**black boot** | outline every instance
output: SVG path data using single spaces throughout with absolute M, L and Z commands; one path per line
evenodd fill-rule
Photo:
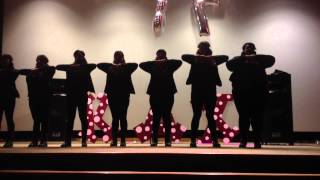
M 38 147 L 38 141 L 37 140 L 33 140 L 28 146 L 29 147 Z
M 5 148 L 12 148 L 13 146 L 13 141 L 11 140 L 7 140 L 3 146 Z
M 126 147 L 126 142 L 125 137 L 122 136 L 121 139 L 120 146 L 122 147 Z
M 65 141 L 64 143 L 59 146 L 62 148 L 66 148 L 71 147 L 71 142 L 69 142 Z
M 158 144 L 158 139 L 156 137 L 152 137 L 151 139 L 151 143 L 149 144 L 153 147 L 156 147 Z
M 37 146 L 40 147 L 44 148 L 48 147 L 47 141 L 41 141 L 39 145 Z
M 197 147 L 196 140 L 195 138 L 191 138 L 191 140 L 190 147 L 193 148 Z

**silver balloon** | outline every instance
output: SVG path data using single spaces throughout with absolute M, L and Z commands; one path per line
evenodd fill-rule
M 221 1 L 219 0 L 205 0 L 205 5 L 208 6 L 210 5 L 219 6 Z
M 200 36 L 209 36 L 210 34 L 210 32 L 208 23 L 208 19 L 205 12 L 205 1 L 203 0 L 195 0 L 193 1 L 193 5 L 194 13 L 195 13 L 199 28 L 199 32 Z
M 165 14 L 167 9 L 167 5 L 168 1 L 166 0 L 157 0 L 156 9 L 155 17 L 154 17 L 152 25 L 153 25 L 153 30 L 156 36 L 160 36 L 164 31 L 165 26 L 166 22 L 166 14 Z

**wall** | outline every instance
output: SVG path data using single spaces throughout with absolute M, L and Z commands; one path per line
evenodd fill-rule
M 293 94 L 294 126 L 294 131 L 320 131 L 319 115 L 320 98 L 317 93 L 320 92 L 318 69 L 320 56 L 320 24 L 318 11 L 319 3 L 315 0 L 223 0 L 221 7 L 207 7 L 207 12 L 212 35 L 208 37 L 199 37 L 197 28 L 191 8 L 191 0 L 169 0 L 165 33 L 160 37 L 155 37 L 152 31 L 151 22 L 154 15 L 155 1 L 147 0 L 26 0 L 5 0 L 4 23 L 3 52 L 13 54 L 16 68 L 33 68 L 37 54 L 46 54 L 49 58 L 52 65 L 64 64 L 73 62 L 72 54 L 75 49 L 85 50 L 87 59 L 92 63 L 112 62 L 114 50 L 123 50 L 127 62 L 140 62 L 154 59 L 156 50 L 160 48 L 166 49 L 169 58 L 180 58 L 183 53 L 195 53 L 197 44 L 204 39 L 210 41 L 213 47 L 214 54 L 225 54 L 232 57 L 240 54 L 242 44 L 250 40 L 256 44 L 258 53 L 274 55 L 277 60 L 275 66 L 269 69 L 268 74 L 277 69 L 292 73 Z M 129 128 L 133 127 L 144 120 L 149 107 L 146 91 L 149 79 L 149 75 L 139 69 L 133 74 L 133 82 L 137 93 L 132 96 L 128 114 Z M 184 63 L 180 69 L 174 74 L 179 93 L 175 97 L 175 104 L 173 110 L 174 117 L 189 129 L 192 116 L 192 110 L 189 102 L 190 98 L 190 87 L 185 85 L 186 80 L 190 66 Z M 15 114 L 16 130 L 32 130 L 32 120 L 28 106 L 26 85 L 24 77 L 18 77 L 17 85 L 22 97 L 17 101 Z M 231 88 L 229 80 L 230 73 L 223 64 L 219 69 L 223 83 L 223 87 L 217 88 L 220 93 L 231 93 Z M 95 70 L 92 75 L 97 92 L 102 92 L 105 84 L 105 74 L 101 71 Z M 224 114 L 225 118 L 231 126 L 237 125 L 237 114 L 233 103 L 230 103 Z M 66 74 L 57 71 L 55 78 L 64 78 Z M 203 116 L 200 125 L 202 130 L 205 126 L 206 121 Z M 111 122 L 109 110 L 105 116 L 107 122 Z M 80 129 L 80 122 L 77 118 L 75 128 Z

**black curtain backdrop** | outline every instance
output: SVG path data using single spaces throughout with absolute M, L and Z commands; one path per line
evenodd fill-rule
M 0 0 L 0 54 L 2 54 L 2 50 L 3 38 L 3 24 L 4 8 L 4 0 Z

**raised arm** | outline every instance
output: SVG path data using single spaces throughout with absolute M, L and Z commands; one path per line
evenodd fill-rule
M 226 65 L 228 70 L 231 71 L 235 71 L 241 62 L 241 56 L 236 56 L 238 57 L 235 57 L 227 62 Z
M 149 73 L 151 73 L 154 62 L 155 61 L 146 61 L 148 62 L 143 62 L 139 64 L 139 67 L 143 70 Z
M 183 63 L 179 60 L 167 60 L 167 62 L 169 66 L 169 70 L 173 72 L 177 70 L 182 64 Z
M 19 69 L 19 74 L 22 75 L 28 76 L 32 71 L 31 69 L 21 69 L 20 71 Z
M 138 65 L 137 63 L 126 63 L 126 65 L 128 68 L 129 73 L 131 74 L 132 73 L 137 69 Z
M 98 69 L 99 69 L 105 72 L 106 73 L 108 73 L 108 69 L 113 65 L 110 63 L 101 63 L 97 64 Z
M 228 56 L 224 55 L 220 55 L 216 56 L 213 56 L 215 62 L 217 66 L 224 63 L 228 61 Z
M 57 70 L 64 71 L 69 71 L 71 69 L 71 65 L 68 65 L 64 64 L 62 65 L 57 65 L 56 68 Z
M 184 61 L 190 64 L 194 64 L 195 62 L 196 57 L 195 59 L 196 56 L 195 55 L 187 54 L 183 54 L 185 55 L 181 55 L 183 56 L 181 57 L 183 61 Z
M 259 59 L 259 61 L 258 61 L 260 65 L 264 68 L 268 68 L 273 66 L 275 62 L 275 57 L 274 57 L 270 55 L 257 55 L 257 56 Z

